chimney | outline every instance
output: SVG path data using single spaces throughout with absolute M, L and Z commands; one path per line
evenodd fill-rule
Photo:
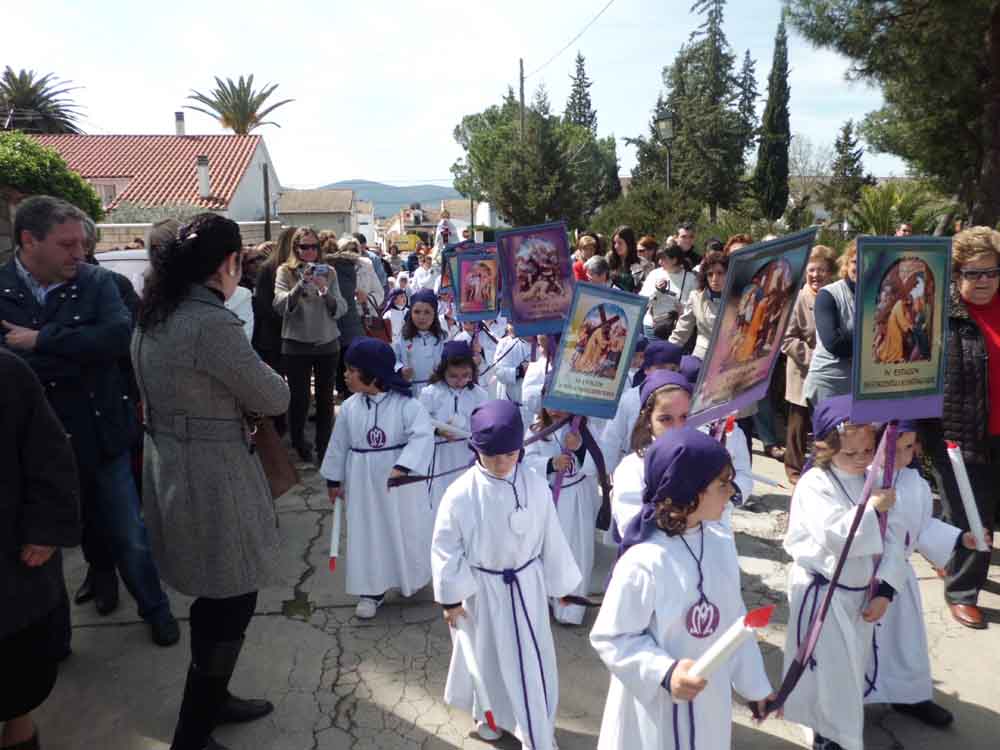
M 175 132 L 177 136 L 186 136 L 185 119 L 185 114 L 181 111 L 175 112 Z
M 209 160 L 207 155 L 200 155 L 196 157 L 199 189 L 199 194 L 201 198 L 206 199 L 212 197 L 209 167 Z

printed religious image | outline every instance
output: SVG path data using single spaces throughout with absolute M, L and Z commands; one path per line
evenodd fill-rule
M 518 229 L 499 234 L 497 243 L 503 277 L 503 287 L 506 305 L 510 312 L 510 318 L 517 334 L 522 336 L 543 333 L 557 333 L 562 329 L 564 317 L 572 300 L 574 283 L 565 225 L 560 223 Z
M 951 244 L 949 238 L 925 237 L 861 237 L 858 242 L 858 271 L 852 380 L 854 403 L 851 417 L 866 421 L 885 421 L 900 417 L 900 399 L 904 399 L 907 418 L 927 418 L 940 416 L 943 405 L 944 341 L 949 289 Z
M 932 322 L 934 317 L 935 279 L 932 271 L 923 260 L 912 258 L 896 261 L 885 274 L 879 288 L 879 301 L 876 309 L 874 338 L 872 352 L 875 362 L 882 364 L 896 364 L 906 362 L 931 361 Z
M 498 315 L 499 295 L 499 279 L 498 262 L 496 256 L 486 253 L 460 252 L 457 258 L 459 283 L 457 316 L 459 320 L 482 320 L 493 319 Z
M 778 356 L 791 311 L 798 293 L 815 230 L 810 229 L 772 241 L 752 245 L 730 255 L 721 313 L 717 319 L 693 398 L 688 422 L 695 426 L 721 418 L 759 400 L 765 392 Z
M 552 386 L 543 399 L 544 406 L 574 414 L 609 419 L 615 414 L 619 397 L 627 379 L 630 360 L 638 339 L 647 302 L 646 298 L 608 287 L 579 282 L 575 287 L 571 306 L 556 351 Z

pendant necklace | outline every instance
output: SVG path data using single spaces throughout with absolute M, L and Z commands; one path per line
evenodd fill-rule
M 697 589 L 699 593 L 699 599 L 688 611 L 686 617 L 686 630 L 692 636 L 699 639 L 706 638 L 714 634 L 718 628 L 720 620 L 720 610 L 706 596 L 703 591 L 704 579 L 702 567 L 702 563 L 704 552 L 704 527 L 702 523 L 700 530 L 701 544 L 699 553 L 697 557 L 682 534 L 680 537 L 682 542 L 695 561 L 698 572 L 698 580 Z

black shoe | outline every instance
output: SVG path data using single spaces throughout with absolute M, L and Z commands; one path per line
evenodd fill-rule
M 87 572 L 84 580 L 81 585 L 77 590 L 74 597 L 74 603 L 80 605 L 92 600 L 95 595 L 93 581 L 93 572 L 92 568 L 88 566 Z
M 163 647 L 171 646 L 177 643 L 180 638 L 180 631 L 178 623 L 172 614 L 168 613 L 167 615 L 151 623 L 151 634 L 153 642 L 157 645 Z
M 113 569 L 109 571 L 93 571 L 93 588 L 97 612 L 103 616 L 109 615 L 117 609 L 119 602 L 118 580 L 117 573 Z
M 237 723 L 243 723 L 259 719 L 273 712 L 274 708 L 272 702 L 262 699 L 243 699 L 229 694 L 218 715 L 216 721 L 217 725 Z
M 830 739 L 824 737 L 816 733 L 814 735 L 813 746 L 813 750 L 843 750 L 842 746 Z
M 950 711 L 930 700 L 910 704 L 893 703 L 892 708 L 896 711 L 910 716 L 930 726 L 937 727 L 946 727 L 953 722 L 954 716 Z
M 312 463 L 314 458 L 313 447 L 309 442 L 303 442 L 295 444 L 294 447 L 303 463 Z

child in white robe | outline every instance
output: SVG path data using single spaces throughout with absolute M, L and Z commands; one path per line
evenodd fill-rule
M 472 445 L 478 456 L 478 464 L 466 472 L 447 490 L 436 519 L 432 550 L 432 564 L 435 599 L 445 607 L 444 617 L 452 628 L 460 622 L 471 631 L 476 663 L 486 684 L 497 726 L 514 734 L 527 749 L 550 750 L 554 747 L 554 726 L 559 692 L 556 655 L 549 622 L 547 598 L 565 596 L 577 587 L 581 577 L 561 529 L 545 479 L 518 463 L 523 447 L 523 426 L 518 408 L 509 401 L 491 401 L 478 408 L 471 417 Z M 475 692 L 465 653 L 456 647 L 452 654 L 445 691 L 445 701 L 482 719 L 484 708 Z M 477 727 L 481 738 L 492 741 L 501 737 L 480 720 Z
M 453 340 L 458 341 L 463 341 L 469 344 L 476 359 L 478 381 L 491 399 L 496 399 L 497 383 L 493 364 L 498 342 L 494 337 L 488 321 L 464 321 L 462 325 L 462 330 Z
M 644 450 L 657 438 L 665 432 L 685 425 L 690 405 L 692 387 L 688 379 L 679 373 L 667 370 L 650 373 L 641 386 L 641 409 L 631 435 L 631 453 L 622 460 L 614 474 L 611 500 L 613 521 L 620 538 L 631 519 L 641 508 L 641 500 L 645 487 Z M 734 483 L 743 497 L 753 488 L 750 461 L 741 432 L 733 432 L 725 446 L 730 455 L 734 470 Z M 726 507 L 718 524 L 726 531 L 730 532 L 733 503 Z
M 747 641 L 707 680 L 689 675 L 693 663 L 736 621 L 746 615 L 734 542 L 711 521 L 717 521 L 733 495 L 731 457 L 716 440 L 694 429 L 684 427 L 665 432 L 644 454 L 645 473 L 648 478 L 641 512 L 630 522 L 600 611 L 590 636 L 591 643 L 612 674 L 601 726 L 597 750 L 666 749 L 730 750 L 731 744 L 732 689 L 762 708 L 772 691 L 756 640 Z
M 400 339 L 393 343 L 398 368 L 412 386 L 414 397 L 419 397 L 420 392 L 428 383 L 440 359 L 442 350 L 447 337 L 441 326 L 437 312 L 438 304 L 437 296 L 432 290 L 422 289 L 412 294 L 410 307 L 405 320 Z
M 385 312 L 383 314 L 383 319 L 389 322 L 391 340 L 394 344 L 401 338 L 406 316 L 408 310 L 407 295 L 405 290 L 397 288 L 390 292 Z
M 347 530 L 346 591 L 361 597 L 355 614 L 362 619 L 373 618 L 388 589 L 397 587 L 405 597 L 413 594 L 430 581 L 429 548 L 434 521 L 423 482 L 389 489 L 387 480 L 409 474 L 426 475 L 433 451 L 433 430 L 426 409 L 410 395 L 410 386 L 394 369 L 394 356 L 387 343 L 364 337 L 356 339 L 345 354 L 347 384 L 354 394 L 342 404 L 320 471 L 327 481 L 331 503 L 345 498 Z
M 511 328 L 506 336 L 498 342 L 494 362 L 494 368 L 498 384 L 498 399 L 511 401 L 520 406 L 522 401 L 522 386 L 526 370 L 532 359 L 532 341 L 517 337 Z
M 931 726 L 942 727 L 953 721 L 951 712 L 934 702 L 928 643 L 918 580 L 912 564 L 905 567 L 905 580 L 876 631 L 875 645 L 867 672 L 873 684 L 866 683 L 865 703 L 890 703 L 895 710 L 913 717 Z M 896 471 L 895 485 L 897 501 L 888 514 L 888 524 L 896 540 L 902 540 L 904 557 L 908 561 L 913 551 L 918 551 L 936 567 L 944 567 L 958 545 L 975 550 L 975 540 L 972 534 L 933 517 L 932 489 L 916 469 L 909 467 L 913 459 L 917 442 L 917 423 L 899 422 L 895 458 Z
M 450 425 L 463 432 L 468 432 L 470 414 L 487 400 L 487 393 L 476 383 L 476 370 L 471 349 L 467 343 L 451 341 L 444 344 L 441 360 L 427 387 L 420 392 L 419 400 L 435 422 Z M 434 455 L 431 466 L 431 473 L 435 478 L 431 480 L 429 490 L 431 498 L 432 515 L 436 513 L 446 490 L 474 460 L 474 454 L 460 432 L 450 433 L 442 427 L 435 427 L 436 437 Z
M 783 706 L 785 718 L 813 729 L 816 750 L 863 750 L 863 697 L 875 623 L 883 617 L 895 593 L 905 585 L 905 562 L 890 526 L 883 541 L 877 512 L 888 512 L 895 502 L 896 492 L 891 489 L 874 489 L 865 508 L 811 661 Z M 790 617 L 784 652 L 784 672 L 788 670 L 815 617 L 835 569 L 862 494 L 866 471 L 876 452 L 875 429 L 869 425 L 850 424 L 850 395 L 829 398 L 819 404 L 814 414 L 815 466 L 801 476 L 792 497 L 789 526 L 782 545 L 793 561 L 789 569 Z M 876 558 L 879 583 L 876 595 L 869 600 L 869 589 L 876 572 Z
M 562 481 L 556 508 L 560 524 L 581 574 L 580 585 L 570 593 L 585 598 L 589 595 L 594 562 L 594 543 L 595 523 L 601 504 L 597 483 L 597 470 L 593 459 L 587 451 L 579 433 L 573 432 L 571 425 L 565 425 L 549 437 L 534 442 L 526 447 L 524 463 L 544 477 L 553 491 L 558 475 L 562 470 Z M 586 609 L 579 604 L 563 604 L 555 597 L 551 602 L 554 618 L 562 624 L 581 625 Z M 568 415 L 542 408 L 538 418 L 528 431 L 528 437 Z

